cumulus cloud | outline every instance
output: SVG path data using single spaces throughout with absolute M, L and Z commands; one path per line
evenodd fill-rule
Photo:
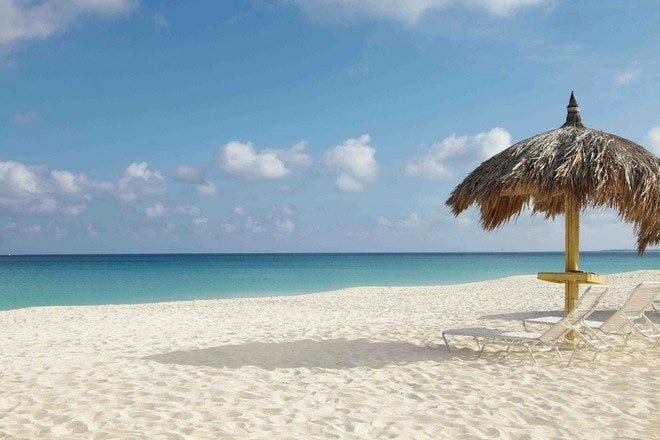
M 307 152 L 308 142 L 304 141 L 301 141 L 296 143 L 288 149 L 265 149 L 264 153 L 274 153 L 282 162 L 296 166 L 303 167 L 307 167 L 312 164 L 312 160 Z
M 232 141 L 220 147 L 217 156 L 217 163 L 219 168 L 226 173 L 234 177 L 254 179 L 278 179 L 288 176 L 294 167 L 305 167 L 311 165 L 311 158 L 306 151 L 307 144 L 303 141 L 294 145 L 289 149 L 265 149 L 257 152 L 252 143 L 244 143 L 237 141 Z
M 173 178 L 177 181 L 183 183 L 191 184 L 200 195 L 213 196 L 217 194 L 217 187 L 215 183 L 207 180 L 204 176 L 202 168 L 189 165 L 181 165 L 176 168 Z
M 128 165 L 116 183 L 90 179 L 84 174 L 75 173 L 67 170 L 50 170 L 45 166 L 29 165 L 14 161 L 0 161 L 0 209 L 5 209 L 22 214 L 60 214 L 68 216 L 80 216 L 95 198 L 104 194 L 111 195 L 125 202 L 134 202 L 145 194 L 162 194 L 165 190 L 164 179 L 158 171 L 150 170 L 146 163 L 133 163 Z
M 439 178 L 450 177 L 454 175 L 453 169 L 462 168 L 477 160 L 484 160 L 498 153 L 511 145 L 511 136 L 504 128 L 496 127 L 488 132 L 484 132 L 473 135 L 452 135 L 432 145 L 427 154 L 408 163 L 405 170 L 408 175 L 430 178 Z
M 13 161 L 0 161 L 0 207 L 23 213 L 51 213 L 60 212 L 66 215 L 78 215 L 83 212 L 90 197 L 89 192 L 93 189 L 104 187 L 102 183 L 90 180 L 84 175 L 62 170 L 54 170 L 49 173 L 46 167 L 28 165 Z
M 277 206 L 273 208 L 274 213 L 278 215 L 286 216 L 287 217 L 297 215 L 298 211 L 294 205 L 290 204 L 284 204 L 286 205 Z
M 31 224 L 20 224 L 13 222 L 2 227 L 2 236 L 7 237 L 13 237 L 19 235 L 34 235 L 44 231 L 41 225 L 35 223 Z
M 245 219 L 244 227 L 246 231 L 257 234 L 264 232 L 265 228 L 261 223 L 260 221 L 256 219 L 251 216 L 246 216 Z
M 134 4 L 133 0 L 39 0 L 35 1 L 15 0 L 3 0 L 0 4 L 0 46 L 9 47 L 17 42 L 38 39 L 44 39 L 58 33 L 66 31 L 81 17 L 94 15 L 101 16 L 115 16 L 128 12 Z
M 236 228 L 237 227 L 233 224 L 228 222 L 221 222 L 220 225 L 221 230 L 228 234 L 230 234 L 234 232 Z
M 149 170 L 147 162 L 133 163 L 128 165 L 117 183 L 115 193 L 118 198 L 124 201 L 131 202 L 138 200 L 141 195 L 148 194 L 161 194 L 165 192 L 165 182 L 163 177 L 159 171 L 155 170 Z
M 337 21 L 353 20 L 362 18 L 371 19 L 390 19 L 412 25 L 416 23 L 426 14 L 441 11 L 453 6 L 470 8 L 479 10 L 495 16 L 508 16 L 520 9 L 540 4 L 547 0 L 396 0 L 285 0 L 297 5 L 304 11 L 316 19 Z
M 647 136 L 650 144 L 651 150 L 653 152 L 658 156 L 660 156 L 660 126 L 656 126 L 649 131 Z
M 278 231 L 284 233 L 292 233 L 295 228 L 295 223 L 290 220 L 291 219 L 284 219 L 286 220 L 278 221 L 276 222 L 276 226 Z
M 204 225 L 208 224 L 208 219 L 206 218 L 195 218 L 192 220 L 192 224 L 196 226 L 204 226 Z
M 627 69 L 617 73 L 614 77 L 615 83 L 618 85 L 627 85 L 634 82 L 638 80 L 640 76 L 640 71 L 636 69 Z
M 53 170 L 49 173 L 52 179 L 63 192 L 72 194 L 83 192 L 90 184 L 89 180 L 83 175 L 77 175 L 65 170 Z
M 201 213 L 201 209 L 195 206 L 181 205 L 182 206 L 177 206 L 174 208 L 174 212 L 178 214 L 181 214 L 193 216 L 199 216 Z
M 205 179 L 203 175 L 203 170 L 199 167 L 188 165 L 179 165 L 175 170 L 174 179 L 180 182 L 196 184 L 205 182 Z
M 11 117 L 9 122 L 13 125 L 27 125 L 36 123 L 43 120 L 42 114 L 37 111 L 33 110 L 17 110 Z
M 66 215 L 71 216 L 77 216 L 82 214 L 87 208 L 88 207 L 84 204 L 77 204 L 73 205 L 64 206 L 61 208 L 61 212 Z
M 349 192 L 353 192 L 362 191 L 364 188 L 364 184 L 350 175 L 345 173 L 341 173 L 337 178 L 335 184 L 337 188 L 343 191 Z
M 257 152 L 251 143 L 242 143 L 235 140 L 224 145 L 220 150 L 218 154 L 218 166 L 228 174 L 238 177 L 256 178 L 275 179 L 284 177 L 291 172 L 278 157 L 273 152 Z
M 377 219 L 377 223 L 382 226 L 389 227 L 408 228 L 412 228 L 421 225 L 423 221 L 421 217 L 415 212 L 411 212 L 409 215 L 401 219 L 394 221 L 386 217 L 382 216 Z
M 167 212 L 165 208 L 162 204 L 158 203 L 154 205 L 146 208 L 144 212 L 147 217 L 154 218 L 161 218 L 166 216 Z
M 197 192 L 198 193 L 202 195 L 209 196 L 213 196 L 217 195 L 218 192 L 216 184 L 213 182 L 205 182 L 207 183 L 194 185 L 194 187 Z
M 378 165 L 375 157 L 376 149 L 370 146 L 371 138 L 368 134 L 364 134 L 357 139 L 348 139 L 336 146 L 326 151 L 324 158 L 326 165 L 337 168 L 342 171 L 336 181 L 337 188 L 344 191 L 361 191 L 364 187 L 364 183 L 370 183 L 375 182 L 378 172 Z

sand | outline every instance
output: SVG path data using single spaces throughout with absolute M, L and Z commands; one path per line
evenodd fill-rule
M 519 276 L 491 281 L 451 286 L 350 288 L 332 292 L 284 297 L 176 302 L 151 304 L 31 308 L 0 312 L 0 438 L 268 438 L 400 438 L 411 439 L 500 438 L 531 439 L 554 438 L 660 438 L 660 350 L 639 339 L 632 343 L 633 350 L 607 352 L 593 364 L 586 353 L 569 369 L 553 355 L 543 355 L 536 366 L 526 353 L 489 353 L 477 360 L 474 344 L 467 340 L 458 351 L 447 353 L 439 334 L 445 328 L 470 325 L 522 329 L 520 319 L 559 310 L 563 303 L 563 286 L 537 281 L 534 276 Z M 660 270 L 611 275 L 612 295 L 605 300 L 601 317 L 620 304 L 627 290 L 642 280 L 660 280 Z

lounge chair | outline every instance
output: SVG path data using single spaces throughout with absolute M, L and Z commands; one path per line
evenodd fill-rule
M 660 282 L 645 282 L 638 285 L 633 289 L 625 303 L 605 321 L 585 320 L 581 323 L 582 328 L 598 331 L 594 336 L 598 337 L 598 333 L 604 334 L 608 336 L 618 336 L 624 338 L 623 347 L 626 347 L 629 338 L 634 335 L 639 335 L 654 341 L 656 346 L 660 338 L 660 329 L 644 313 L 651 308 L 656 300 L 660 295 Z M 527 332 L 529 324 L 555 325 L 562 318 L 549 316 L 523 320 L 523 326 Z
M 565 317 L 561 318 L 544 332 L 513 331 L 485 328 L 481 327 L 448 329 L 442 332 L 442 336 L 448 351 L 451 351 L 447 335 L 466 336 L 474 338 L 479 349 L 479 358 L 483 353 L 485 346 L 490 344 L 507 345 L 506 353 L 513 346 L 523 347 L 537 364 L 532 348 L 537 348 L 541 350 L 554 350 L 560 358 L 563 358 L 558 348 L 566 344 L 565 335 L 570 331 L 575 331 L 580 337 L 579 326 L 581 321 L 595 311 L 603 297 L 608 290 L 608 286 L 591 286 L 581 295 L 577 304 Z M 603 348 L 603 341 L 587 338 L 581 338 L 578 343 L 572 344 L 573 353 L 571 361 L 576 350 L 584 346 L 588 346 L 598 351 Z

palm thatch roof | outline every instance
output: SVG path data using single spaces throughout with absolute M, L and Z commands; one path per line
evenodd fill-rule
M 643 252 L 648 246 L 660 243 L 660 159 L 638 144 L 615 135 L 586 127 L 582 124 L 576 99 L 572 92 L 566 122 L 562 127 L 545 132 L 517 143 L 482 163 L 455 188 L 446 202 L 456 216 L 474 203 L 480 206 L 482 226 L 489 231 L 518 216 L 525 207 L 531 206 L 533 213 L 543 213 L 548 219 L 564 212 L 566 195 L 575 197 L 581 207 L 608 207 L 616 209 L 621 219 L 634 224 L 639 253 Z

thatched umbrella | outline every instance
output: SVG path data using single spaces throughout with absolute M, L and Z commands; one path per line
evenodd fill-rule
M 553 218 L 559 214 L 565 214 L 565 272 L 554 273 L 544 272 L 538 274 L 539 279 L 565 284 L 565 312 L 569 311 L 578 299 L 579 283 L 605 283 L 605 277 L 591 273 L 579 271 L 579 211 L 587 206 L 615 208 L 621 219 L 634 224 L 638 250 L 641 254 L 648 246 L 660 243 L 660 159 L 640 145 L 615 135 L 586 127 L 582 123 L 575 95 L 571 93 L 566 121 L 560 128 L 545 132 L 517 143 L 482 163 L 455 188 L 446 202 L 456 216 L 474 203 L 480 206 L 482 226 L 489 231 L 518 216 L 525 207 L 531 206 L 533 213 L 543 213 L 546 218 Z

